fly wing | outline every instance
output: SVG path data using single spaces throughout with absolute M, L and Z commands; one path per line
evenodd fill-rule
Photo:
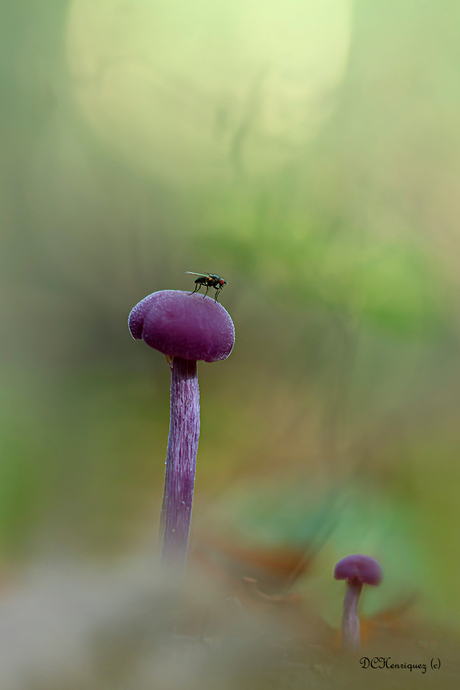
M 206 273 L 198 273 L 187 271 L 184 273 L 189 274 L 202 277 L 208 277 L 212 274 Z

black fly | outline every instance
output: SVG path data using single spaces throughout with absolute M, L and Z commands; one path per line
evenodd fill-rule
M 204 296 L 205 298 L 210 287 L 214 288 L 216 291 L 215 296 L 215 300 L 218 301 L 218 295 L 227 281 L 215 274 L 206 273 L 208 274 L 196 273 L 187 271 L 186 273 L 197 276 L 199 277 L 195 281 L 195 290 L 189 294 L 193 294 L 201 289 L 202 286 L 206 286 L 206 292 Z

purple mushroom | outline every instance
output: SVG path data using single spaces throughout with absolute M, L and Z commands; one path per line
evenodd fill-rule
M 358 610 L 359 598 L 363 584 L 378 585 L 382 578 L 382 570 L 380 564 L 373 558 L 362 555 L 351 555 L 338 562 L 334 569 L 334 579 L 347 581 L 347 590 L 345 595 L 342 622 L 342 650 L 349 652 L 358 651 L 361 645 Z
M 226 359 L 232 351 L 235 334 L 232 319 L 224 307 L 213 299 L 182 291 L 166 290 L 153 293 L 145 298 L 134 307 L 129 316 L 128 325 L 133 339 L 142 339 L 151 347 L 166 355 L 171 369 L 170 422 L 161 523 L 164 528 L 162 551 L 162 564 L 180 575 L 185 568 L 190 527 L 200 423 L 199 392 L 196 361 L 201 360 L 208 362 Z

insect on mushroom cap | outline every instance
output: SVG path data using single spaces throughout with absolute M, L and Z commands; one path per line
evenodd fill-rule
M 201 296 L 182 291 L 166 290 L 153 293 L 142 300 L 132 309 L 127 323 L 133 339 L 142 339 L 151 347 L 165 354 L 191 360 L 203 360 L 209 362 L 226 359 L 232 351 L 235 335 L 232 319 L 224 307 L 213 299 L 205 299 Z
M 377 585 L 382 581 L 382 569 L 378 561 L 370 557 L 362 555 L 352 555 L 346 557 L 337 563 L 334 569 L 334 578 L 338 580 L 345 580 L 349 581 L 356 580 L 362 584 Z

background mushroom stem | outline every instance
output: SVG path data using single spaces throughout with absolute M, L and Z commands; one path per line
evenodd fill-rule
M 361 647 L 360 628 L 358 609 L 359 600 L 362 587 L 362 583 L 356 577 L 347 583 L 347 588 L 344 601 L 344 605 L 342 621 L 342 650 L 349 652 L 359 651 Z
M 185 571 L 192 508 L 197 451 L 199 439 L 200 423 L 199 392 L 196 361 L 174 357 L 170 363 L 171 373 L 170 426 L 166 462 L 165 481 L 161 520 L 164 524 L 164 530 L 162 552 L 162 566 L 180 575 Z

